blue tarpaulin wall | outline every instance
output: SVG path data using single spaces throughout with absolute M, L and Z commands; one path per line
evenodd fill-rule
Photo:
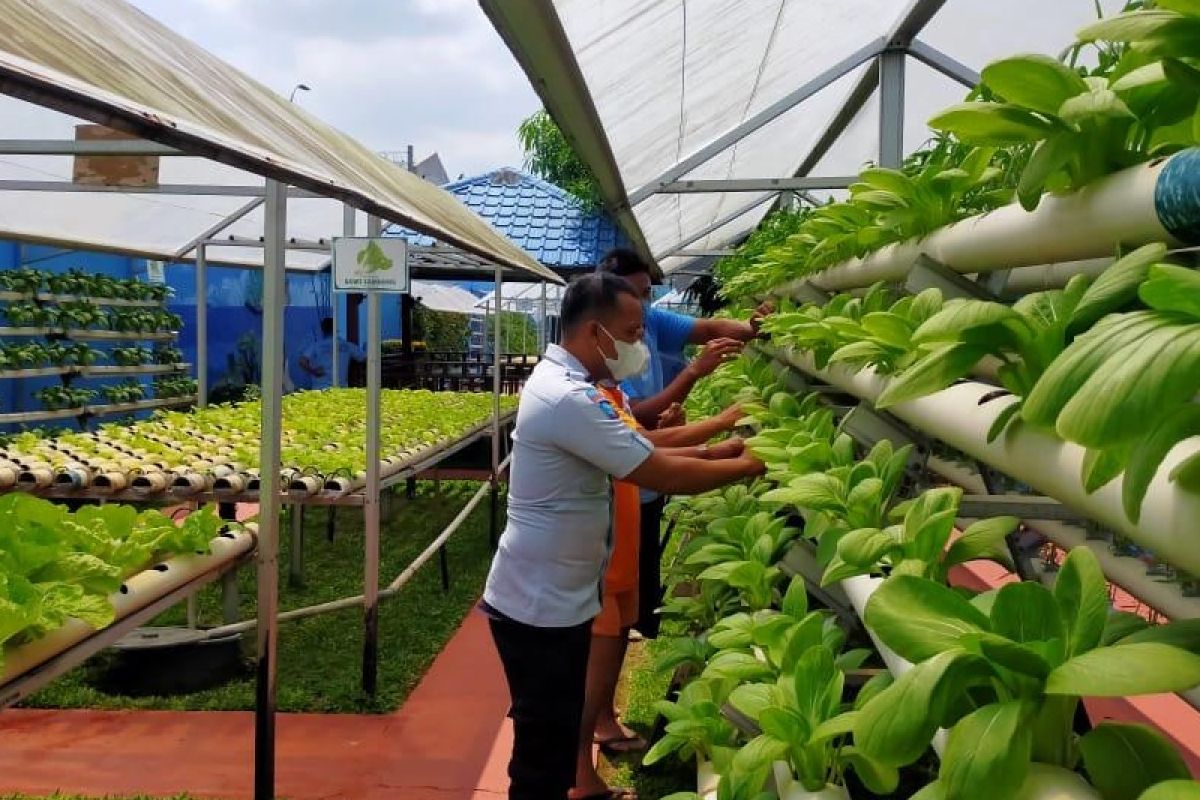
M 208 270 L 208 308 L 209 388 L 217 388 L 226 378 L 231 365 L 242 364 L 248 354 L 257 368 L 261 327 L 261 274 L 259 270 L 211 265 Z M 0 240 L 0 270 L 27 266 L 52 272 L 77 268 L 90 273 L 147 280 L 148 267 L 145 259 L 69 250 Z M 288 274 L 288 306 L 285 310 L 285 350 L 293 382 L 299 388 L 304 388 L 304 377 L 297 366 L 300 353 L 320 335 L 319 320 L 330 313 L 328 276 Z M 196 364 L 196 291 L 194 264 L 168 264 L 165 271 L 166 281 L 174 293 L 167 307 L 185 320 L 177 344 L 188 363 Z M 56 378 L 0 380 L 0 412 L 34 411 L 42 406 L 32 395 L 39 388 L 60 383 Z M 383 298 L 383 338 L 400 338 L 400 327 L 398 298 Z M 360 318 L 360 330 L 366 331 L 365 303 Z M 94 381 L 74 384 L 88 389 L 102 381 Z

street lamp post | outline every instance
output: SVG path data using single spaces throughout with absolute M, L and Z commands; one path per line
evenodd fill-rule
M 301 83 L 292 88 L 289 98 L 289 102 L 294 102 L 297 91 L 310 91 L 310 87 L 308 85 Z

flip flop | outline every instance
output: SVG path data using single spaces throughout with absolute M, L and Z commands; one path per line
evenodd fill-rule
M 646 740 L 639 735 L 635 733 L 628 736 L 623 736 L 602 740 L 596 740 L 600 750 L 606 757 L 613 758 L 645 751 L 648 747 Z

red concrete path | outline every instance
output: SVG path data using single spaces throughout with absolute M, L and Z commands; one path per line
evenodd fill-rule
M 507 784 L 505 769 L 512 736 L 506 721 L 507 693 L 500 664 L 494 652 L 485 619 L 473 612 L 398 713 L 386 716 L 285 714 L 278 721 L 277 795 L 295 800 L 323 800 L 337 798 L 408 800 L 480 800 L 504 796 Z M 253 714 L 241 712 L 111 712 L 19 710 L 0 712 L 0 793 L 19 792 L 43 795 L 57 791 L 95 796 L 140 794 L 167 795 L 184 791 L 199 797 L 243 798 L 252 796 Z

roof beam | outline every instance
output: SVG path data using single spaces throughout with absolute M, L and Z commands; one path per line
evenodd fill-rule
M 265 194 L 264 197 L 253 199 L 209 227 L 177 250 L 174 255 L 177 260 L 183 258 L 198 247 L 202 243 L 207 241 L 240 220 L 260 206 L 265 202 Z
M 853 176 L 835 176 L 830 177 L 768 178 L 693 180 L 678 181 L 663 185 L 659 190 L 660 193 L 684 194 L 689 193 L 721 193 L 777 191 L 804 191 L 818 189 L 845 189 L 858 179 Z
M 915 40 L 908 45 L 908 53 L 913 57 L 946 76 L 968 88 L 974 89 L 982 80 L 979 73 L 940 50 L 931 46 L 921 40 Z
M 850 90 L 838 111 L 826 126 L 822 133 L 797 170 L 796 177 L 807 176 L 826 155 L 838 139 L 873 95 L 878 85 L 880 70 L 879 63 L 876 59 L 861 76 L 855 86 Z
M 86 184 L 63 180 L 0 180 L 0 191 L 29 192 L 61 192 L 115 194 L 150 194 L 196 196 L 261 197 L 265 197 L 265 189 L 261 186 L 241 185 L 187 184 L 162 184 L 141 186 Z M 290 187 L 288 194 L 289 198 L 322 198 L 323 196 L 307 190 Z
M 948 0 L 913 0 L 909 7 L 886 37 L 888 49 L 907 48 L 924 29 L 945 4 Z
M 693 234 L 669 248 L 654 255 L 656 260 L 676 255 L 683 249 L 705 237 L 729 223 L 734 221 L 774 198 L 778 193 L 771 193 L 758 198 L 739 207 L 725 216 L 718 219 L 701 230 Z
M 545 0 L 479 0 L 480 5 L 526 74 L 547 111 L 596 178 L 607 206 L 641 254 L 649 258 L 650 251 L 640 227 L 632 212 L 618 164 L 590 92 L 554 4 Z
M 150 141 L 137 139 L 127 140 L 97 140 L 5 139 L 0 141 L 0 155 L 105 156 L 184 156 L 191 155 L 176 148 Z
M 761 128 L 885 50 L 886 39 L 882 37 L 869 43 L 787 95 L 715 139 L 707 145 L 694 152 L 653 179 L 629 194 L 629 203 L 633 207 L 658 192 L 663 185 L 675 181 L 711 159 L 745 137 Z

